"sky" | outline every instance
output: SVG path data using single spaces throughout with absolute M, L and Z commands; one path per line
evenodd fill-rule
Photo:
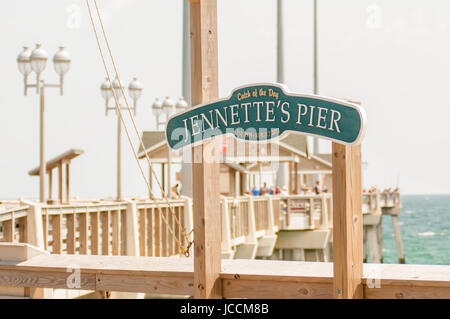
M 319 94 L 332 97 L 342 97 L 360 100 L 367 113 L 368 129 L 362 146 L 363 160 L 368 163 L 364 175 L 364 184 L 385 187 L 398 186 L 404 194 L 450 193 L 450 141 L 448 132 L 449 102 L 447 98 L 450 66 L 450 1 L 318 0 L 318 36 Z M 39 182 L 37 177 L 28 176 L 28 171 L 39 165 L 39 96 L 32 90 L 23 97 L 23 77 L 17 70 L 16 57 L 25 44 L 33 48 L 36 42 L 40 42 L 51 58 L 60 45 L 64 45 L 72 58 L 71 68 L 65 79 L 64 96 L 54 89 L 46 89 L 46 158 L 51 158 L 71 148 L 82 148 L 86 153 L 73 161 L 71 167 L 71 194 L 83 198 L 114 196 L 116 191 L 116 116 L 112 112 L 105 118 L 104 102 L 99 89 L 105 75 L 84 0 L 16 0 L 5 3 L 0 11 L 0 24 L 5 32 L 2 36 L 0 91 L 0 199 L 38 198 Z M 98 0 L 119 72 L 126 86 L 136 75 L 145 87 L 138 104 L 136 122 L 140 131 L 157 128 L 150 107 L 156 97 L 170 96 L 175 101 L 182 93 L 182 0 Z M 276 81 L 276 0 L 218 0 L 219 97 L 227 97 L 233 88 L 247 83 Z M 285 52 L 285 70 L 286 84 L 292 92 L 313 93 L 313 31 L 312 27 L 313 1 L 284 0 Z M 123 191 L 125 196 L 146 196 L 147 190 L 125 135 L 123 141 L 124 181 Z M 42 77 L 50 83 L 59 81 L 50 60 Z M 320 152 L 330 151 L 329 142 L 321 141 Z M 138 147 L 138 138 L 133 135 L 134 146 Z M 142 162 L 145 172 L 148 164 Z

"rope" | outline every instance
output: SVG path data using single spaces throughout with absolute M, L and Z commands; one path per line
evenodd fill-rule
M 140 163 L 129 133 L 128 128 L 124 120 L 122 111 L 115 91 L 112 87 L 111 77 L 106 62 L 95 25 L 89 0 L 85 0 L 87 5 L 91 22 L 101 57 L 114 99 L 116 103 L 116 109 L 120 117 L 120 120 L 125 129 L 126 135 L 141 173 L 154 202 L 164 222 L 168 227 L 169 232 L 171 233 L 175 240 L 179 244 L 181 252 L 186 256 L 189 257 L 189 249 L 193 243 L 189 240 L 189 236 L 183 229 L 182 232 L 188 243 L 187 247 L 184 247 L 182 242 L 177 238 L 163 214 L 161 212 L 161 208 L 157 202 L 148 180 L 147 179 Z M 115 73 L 120 85 L 122 94 L 136 133 L 140 142 L 141 147 L 145 150 L 145 147 L 141 138 L 127 99 L 117 69 L 112 53 L 106 34 L 100 12 L 96 0 L 94 2 L 105 41 L 107 45 L 110 57 L 111 58 Z M 156 178 L 157 183 L 161 190 L 163 197 L 166 201 L 169 209 L 181 231 L 181 223 L 174 212 L 170 203 L 157 177 Z M 144 152 L 148 163 L 153 173 L 155 172 L 147 153 Z

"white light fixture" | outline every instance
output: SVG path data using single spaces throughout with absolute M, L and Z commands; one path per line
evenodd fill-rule
M 66 50 L 65 51 L 64 46 L 60 46 L 58 51 L 55 54 L 53 58 L 54 68 L 56 72 L 57 73 L 61 76 L 63 76 L 69 71 L 70 67 L 71 60 L 70 56 Z
M 121 86 L 121 84 L 118 78 L 117 77 L 113 80 L 112 85 L 113 88 L 117 99 L 120 100 L 122 97 L 122 90 L 123 86 Z
M 32 72 L 30 60 L 31 52 L 27 46 L 24 46 L 22 52 L 18 54 L 17 60 L 19 71 L 25 76 L 29 75 Z
M 137 80 L 137 77 L 134 77 L 132 81 L 130 83 L 128 87 L 130 97 L 135 101 L 137 101 L 141 96 L 143 88 L 142 84 Z
M 180 98 L 177 103 L 176 106 L 176 112 L 178 113 L 183 111 L 187 109 L 188 108 L 188 104 L 184 99 L 184 97 L 180 97 Z
M 45 70 L 48 58 L 48 55 L 46 51 L 41 48 L 41 44 L 37 43 L 35 48 L 32 52 L 30 57 L 32 70 L 38 74 L 43 72 Z
M 155 101 L 152 106 L 152 110 L 154 115 L 158 118 L 161 116 L 162 112 L 162 103 L 159 98 L 156 98 Z
M 165 100 L 163 102 L 163 109 L 165 113 L 167 118 L 170 116 L 173 111 L 174 104 L 172 100 L 171 100 L 169 96 L 166 96 Z
M 100 88 L 101 90 L 101 94 L 103 98 L 104 98 L 107 103 L 112 96 L 113 95 L 109 80 L 107 77 L 103 83 L 102 83 Z

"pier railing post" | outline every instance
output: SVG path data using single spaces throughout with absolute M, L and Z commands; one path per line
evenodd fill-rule
M 228 258 L 232 258 L 233 254 L 231 242 L 230 216 L 228 208 L 228 204 L 227 199 L 225 196 L 221 196 L 221 219 L 222 225 L 221 236 L 222 240 L 221 245 L 222 251 L 222 255 L 228 257 Z
M 184 222 L 183 226 L 185 230 L 189 235 L 188 236 L 190 241 L 194 240 L 193 239 L 193 234 L 191 231 L 193 228 L 193 210 L 192 199 L 189 197 L 185 196 L 181 196 L 181 197 L 184 201 L 184 208 L 183 210 L 184 216 L 183 220 Z
M 220 277 L 221 265 L 221 228 L 219 183 L 217 177 L 220 173 L 218 160 L 210 159 L 219 151 L 214 140 L 192 148 L 193 199 L 194 207 L 194 298 L 222 298 L 222 290 Z M 217 0 L 190 0 L 191 64 L 191 93 L 192 106 L 208 102 L 218 98 L 218 71 L 217 18 Z
M 139 256 L 140 254 L 139 244 L 138 229 L 138 223 L 136 203 L 131 201 L 127 200 L 126 219 L 126 256 Z
M 360 145 L 350 146 L 333 143 L 332 148 L 333 210 L 333 229 L 334 289 L 333 296 L 338 299 L 349 298 L 363 298 L 362 276 L 363 254 L 363 230 L 362 207 L 361 176 L 361 149 Z
M 44 241 L 42 215 L 41 204 L 36 204 L 31 202 L 23 201 L 20 203 L 28 205 L 27 215 L 26 220 L 26 233 L 27 243 L 40 249 L 45 250 Z M 25 295 L 34 299 L 53 298 L 53 289 L 49 288 L 36 288 L 30 287 L 25 289 Z M 13 225 L 13 231 L 14 229 L 14 223 Z
M 275 215 L 274 209 L 273 200 L 272 196 L 268 195 L 267 197 L 268 221 L 268 226 L 266 230 L 266 235 L 274 235 L 275 233 L 275 218 L 274 213 Z
M 32 245 L 41 249 L 45 249 L 44 244 L 43 224 L 42 220 L 42 216 L 41 205 L 30 202 L 22 201 L 22 203 L 29 206 L 27 211 L 26 226 L 26 233 L 27 243 Z

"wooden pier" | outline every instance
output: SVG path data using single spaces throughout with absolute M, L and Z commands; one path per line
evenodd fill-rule
M 184 197 L 178 200 L 170 200 L 170 204 L 175 211 L 176 217 L 169 214 L 168 203 L 160 199 L 155 202 L 147 200 L 109 201 L 75 201 L 65 204 L 41 204 L 27 201 L 3 203 L 3 209 L 0 213 L 0 241 L 4 243 L 2 247 L 25 243 L 29 244 L 38 249 L 45 255 L 71 256 L 71 260 L 85 256 L 115 256 L 172 257 L 179 261 L 187 259 L 180 252 L 180 243 L 187 244 L 181 233 L 192 230 L 193 211 L 191 198 Z M 332 225 L 333 215 L 331 194 L 324 193 L 319 195 L 260 196 L 222 197 L 220 202 L 222 259 L 235 260 L 244 259 L 253 265 L 251 259 L 293 260 L 300 261 L 319 261 L 328 262 L 332 260 Z M 380 262 L 381 250 L 380 234 L 382 211 L 399 213 L 401 208 L 400 196 L 380 193 L 363 194 L 362 214 L 364 219 L 365 239 L 371 253 L 369 260 L 373 262 Z M 122 289 L 108 289 L 115 291 L 126 291 Z M 175 218 L 181 222 L 177 226 Z M 8 286 L 4 281 L 0 286 Z M 5 256 L 0 253 L 1 259 Z

